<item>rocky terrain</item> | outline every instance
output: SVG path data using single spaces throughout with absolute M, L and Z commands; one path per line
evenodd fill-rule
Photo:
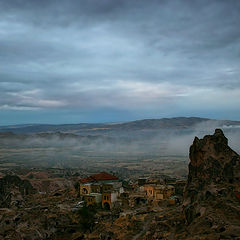
M 28 195 L 32 194 L 36 192 L 35 190 L 28 180 L 21 180 L 18 176 L 14 176 L 8 175 L 0 179 L 0 207 L 3 208 L 10 208 L 14 206 L 21 205 L 24 197 Z
M 189 226 L 189 229 L 195 232 L 195 234 L 206 235 L 212 239 L 240 239 L 240 201 L 239 197 L 240 185 L 240 156 L 228 146 L 228 141 L 221 129 L 216 129 L 214 135 L 208 135 L 201 139 L 195 138 L 193 144 L 190 148 L 190 159 L 188 179 L 184 195 L 184 203 L 183 203 L 186 222 Z
M 145 211 L 130 212 L 126 215 L 115 219 L 100 221 L 91 234 L 85 235 L 85 239 L 117 239 L 121 240 L 126 239 L 142 239 L 147 240 L 160 239 L 171 240 L 184 239 L 188 240 L 231 239 L 240 239 L 240 195 L 239 191 L 240 181 L 239 177 L 240 169 L 240 156 L 228 146 L 228 141 L 221 129 L 216 129 L 214 135 L 207 135 L 202 139 L 195 138 L 189 153 L 190 163 L 187 183 L 185 187 L 183 199 L 183 204 L 171 206 L 166 205 L 159 208 L 155 208 L 149 204 Z
M 228 140 L 220 129 L 216 129 L 214 135 L 208 135 L 201 139 L 195 138 L 190 150 L 189 156 L 190 158 L 188 178 L 184 193 L 182 209 L 180 207 L 170 210 L 168 214 L 158 217 L 151 227 L 149 232 L 145 235 L 144 239 L 187 239 L 191 240 L 198 239 L 204 240 L 215 239 L 240 239 L 240 177 L 240 156 L 228 146 Z
M 190 240 L 240 239 L 240 156 L 228 146 L 228 140 L 220 129 L 216 129 L 214 135 L 206 135 L 203 139 L 195 138 L 190 148 L 189 156 L 190 160 L 188 176 L 183 196 L 183 202 L 175 205 L 164 204 L 160 205 L 153 205 L 147 202 L 138 206 L 123 208 L 118 208 L 106 212 L 100 209 L 76 208 L 76 204 L 79 200 L 76 192 L 73 187 L 72 177 L 67 179 L 66 175 L 62 178 L 57 178 L 48 173 L 37 171 L 31 171 L 20 176 L 22 177 L 8 175 L 0 180 L 0 239 L 49 239 L 60 240 L 69 239 L 76 240 L 83 239 L 122 240 L 126 239 L 139 240 L 150 240 L 154 239 L 177 240 L 183 239 Z M 44 193 L 38 192 L 45 188 L 49 189 Z
M 20 177 L 15 175 L 7 175 L 0 180 L 0 239 L 20 240 L 25 239 L 33 240 L 48 239 L 57 239 L 58 235 L 64 236 L 65 235 L 71 236 L 77 230 L 81 232 L 81 228 L 79 214 L 74 207 L 78 200 L 76 192 L 72 183 L 69 187 L 70 180 L 62 179 L 56 179 L 49 175 L 41 172 L 31 172 L 24 176 Z M 41 192 L 43 185 L 45 192 Z M 31 180 L 27 180 L 28 177 Z

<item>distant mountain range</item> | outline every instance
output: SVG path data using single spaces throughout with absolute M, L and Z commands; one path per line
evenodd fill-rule
M 62 124 L 58 125 L 46 124 L 26 124 L 22 125 L 0 126 L 0 132 L 8 132 L 29 134 L 34 133 L 50 133 L 57 132 L 70 133 L 84 135 L 93 135 L 111 132 L 131 131 L 146 130 L 182 130 L 192 129 L 199 125 L 213 126 L 230 128 L 233 127 L 240 127 L 240 121 L 222 120 L 217 120 L 204 118 L 192 117 L 179 117 L 175 118 L 149 119 L 120 123 L 91 123 L 69 124 Z

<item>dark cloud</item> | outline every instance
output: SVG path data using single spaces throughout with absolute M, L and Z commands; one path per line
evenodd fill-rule
M 189 114 L 197 112 L 206 117 L 216 111 L 215 118 L 222 117 L 226 111 L 229 117 L 240 118 L 236 113 L 240 90 L 240 27 L 240 2 L 236 0 L 225 1 L 221 0 L 175 0 L 171 1 L 161 0 L 140 1 L 84 0 L 67 1 L 47 0 L 40 1 L 24 0 L 14 0 L 8 1 L 0 0 L 0 108 L 3 115 L 5 111 L 27 110 L 38 111 L 46 109 L 55 109 L 54 111 L 70 109 L 74 112 L 89 108 L 93 111 L 109 108 L 115 111 L 131 111 L 137 116 L 151 117 Z M 233 112 L 229 115 L 229 108 Z M 204 108 L 206 103 L 208 111 Z

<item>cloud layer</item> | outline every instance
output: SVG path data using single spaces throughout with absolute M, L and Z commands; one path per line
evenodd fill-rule
M 0 124 L 43 121 L 48 122 L 65 122 L 64 113 L 70 114 L 70 122 L 128 120 L 136 118 L 194 115 L 207 117 L 240 119 L 239 107 L 240 101 L 240 14 L 240 2 L 236 0 L 225 1 L 221 0 L 175 0 L 171 1 L 161 0 L 138 1 L 86 0 L 79 1 L 67 0 L 49 1 L 16 0 L 8 1 L 0 0 Z M 99 117 L 100 112 L 105 117 Z

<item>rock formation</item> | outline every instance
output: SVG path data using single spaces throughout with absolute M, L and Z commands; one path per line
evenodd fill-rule
M 22 201 L 24 196 L 35 192 L 34 188 L 32 186 L 28 180 L 21 180 L 18 176 L 10 175 L 6 175 L 4 178 L 0 179 L 0 207 L 6 207 L 8 208 L 15 205 L 19 205 Z
M 240 201 L 239 197 L 240 185 L 240 156 L 228 146 L 228 140 L 224 135 L 221 129 L 216 129 L 214 135 L 208 135 L 201 139 L 195 138 L 190 150 L 189 156 L 190 158 L 188 179 L 185 188 L 183 206 L 186 222 L 189 226 L 189 228 L 197 228 L 197 226 L 204 231 L 204 226 L 206 227 L 205 232 L 214 230 L 212 234 L 220 233 L 229 239 L 235 239 L 236 236 L 240 236 Z
M 216 129 L 214 135 L 208 135 L 201 139 L 195 138 L 189 153 L 190 160 L 188 177 L 184 192 L 183 201 L 183 206 L 170 209 L 165 213 L 160 216 L 152 223 L 151 227 L 143 239 L 146 240 L 163 239 L 167 240 L 171 239 L 182 240 L 208 240 L 231 239 L 240 240 L 240 156 L 228 146 L 228 140 L 220 129 Z

